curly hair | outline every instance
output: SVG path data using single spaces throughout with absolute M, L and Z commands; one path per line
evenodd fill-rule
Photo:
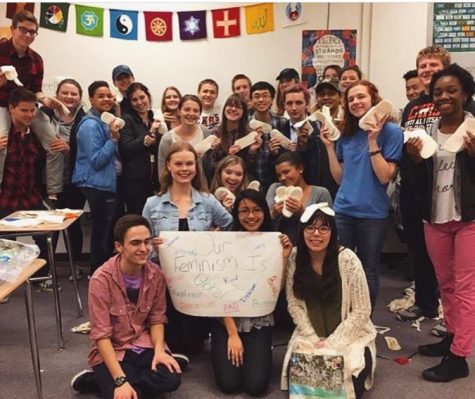
M 438 72 L 433 75 L 430 83 L 429 90 L 430 97 L 434 98 L 433 97 L 435 84 L 438 80 L 443 77 L 450 76 L 457 78 L 460 83 L 462 87 L 463 92 L 468 96 L 468 102 L 473 101 L 472 97 L 475 93 L 475 84 L 474 79 L 470 72 L 455 63 L 442 70 Z

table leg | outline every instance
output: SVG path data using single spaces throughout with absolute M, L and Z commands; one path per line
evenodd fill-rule
M 83 309 L 82 302 L 80 297 L 79 286 L 77 278 L 75 271 L 75 267 L 72 254 L 72 249 L 69 234 L 66 228 L 63 232 L 63 236 L 66 248 L 68 255 L 73 283 L 75 288 L 77 300 L 78 316 L 81 317 L 83 316 Z
M 29 335 L 31 354 L 33 366 L 38 399 L 43 399 L 42 388 L 41 373 L 39 356 L 38 351 L 36 328 L 34 310 L 32 302 L 32 298 L 31 285 L 29 280 L 26 280 L 25 291 L 25 297 L 27 316 Z
M 53 247 L 52 238 L 52 233 L 47 233 L 47 239 L 48 255 L 52 277 L 53 287 L 53 291 L 55 306 L 55 312 L 57 328 L 58 342 L 59 349 L 64 349 L 64 343 L 62 323 L 60 302 L 59 295 L 57 278 Z

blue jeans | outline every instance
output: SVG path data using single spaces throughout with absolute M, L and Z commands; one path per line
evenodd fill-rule
M 379 285 L 379 266 L 380 256 L 383 249 L 389 224 L 389 217 L 381 219 L 373 219 L 357 218 L 345 215 L 337 214 L 335 218 L 338 232 L 339 244 L 356 251 L 364 269 L 368 284 L 372 308 L 374 311 Z
M 90 252 L 91 256 L 90 260 L 91 266 L 90 275 L 107 260 L 109 259 L 112 254 L 111 242 L 113 225 L 115 220 L 115 214 L 117 197 L 116 193 L 109 192 L 92 188 L 84 187 L 80 187 L 81 191 L 88 201 L 91 212 L 92 222 L 92 229 L 90 247 Z

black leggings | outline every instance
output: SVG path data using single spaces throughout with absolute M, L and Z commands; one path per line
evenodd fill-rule
M 230 394 L 235 392 L 241 390 L 252 396 L 258 396 L 263 394 L 267 389 L 271 378 L 272 360 L 272 348 L 271 327 L 263 327 L 260 329 L 253 328 L 249 333 L 238 333 L 244 348 L 243 366 L 235 367 L 227 357 L 228 339 L 228 335 L 226 329 L 223 324 L 218 321 L 214 320 L 212 326 L 212 364 L 216 382 L 219 388 L 223 393 Z

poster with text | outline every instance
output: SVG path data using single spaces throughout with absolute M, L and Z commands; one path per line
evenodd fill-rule
M 182 313 L 195 316 L 220 317 L 255 317 L 267 315 L 273 312 L 280 292 L 283 265 L 282 250 L 278 233 L 270 232 L 263 233 L 233 232 L 161 232 L 159 236 L 165 240 L 159 249 L 160 264 L 165 275 L 168 288 L 175 308 Z
M 308 88 L 315 85 L 322 74 L 325 66 L 335 64 L 343 67 L 356 64 L 356 46 L 357 30 L 304 30 L 302 33 L 302 81 L 306 82 Z

